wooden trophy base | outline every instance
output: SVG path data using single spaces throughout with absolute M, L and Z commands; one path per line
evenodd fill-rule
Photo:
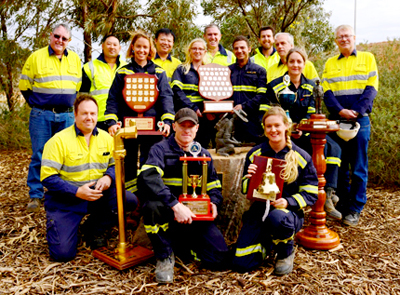
M 179 198 L 179 202 L 186 206 L 190 208 L 191 210 L 196 216 L 196 217 L 191 219 L 194 221 L 213 221 L 214 219 L 212 215 L 211 208 L 211 204 L 210 199 L 208 195 L 204 196 L 199 196 L 195 198 L 194 199 L 191 195 L 187 195 L 185 198 L 182 194 Z
M 310 225 L 306 228 L 302 229 L 297 233 L 296 237 L 296 241 L 300 244 L 306 248 L 310 249 L 319 250 L 328 250 L 332 249 L 336 247 L 340 244 L 340 240 L 337 233 L 328 229 L 325 225 L 317 226 Z
M 157 130 L 158 131 L 150 130 L 152 131 L 144 130 L 138 130 L 137 132 L 138 136 L 141 135 L 155 135 L 162 136 L 162 132 L 161 132 Z
M 337 131 L 339 128 L 336 121 L 327 120 L 324 114 L 312 114 L 310 119 L 306 120 L 302 120 L 299 124 L 298 128 L 304 132 L 311 132 L 311 143 L 313 147 L 313 152 L 312 156 L 313 162 L 317 171 L 318 179 L 318 201 L 312 206 L 312 210 L 310 213 L 310 225 L 307 227 L 299 231 L 296 236 L 296 241 L 306 248 L 318 250 L 329 250 L 335 248 L 340 244 L 340 240 L 338 234 L 326 227 L 326 214 L 324 210 L 324 206 L 326 199 L 326 195 L 324 188 L 326 181 L 324 175 L 326 171 L 326 165 L 324 153 L 324 149 L 326 141 L 326 134 L 328 133 Z
M 93 256 L 110 265 L 120 270 L 123 270 L 128 268 L 139 264 L 149 259 L 154 256 L 153 251 L 138 245 L 129 246 L 125 249 L 124 253 L 119 253 L 121 254 L 116 253 L 117 249 L 114 251 L 109 249 L 105 247 L 102 247 L 93 251 Z

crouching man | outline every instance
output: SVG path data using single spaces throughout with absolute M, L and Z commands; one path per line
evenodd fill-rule
M 181 258 L 192 258 L 201 262 L 202 266 L 212 268 L 223 265 L 228 251 L 227 246 L 220 231 L 212 221 L 193 221 L 195 214 L 186 206 L 178 202 L 178 198 L 182 191 L 182 162 L 178 158 L 185 155 L 192 156 L 189 152 L 189 147 L 195 137 L 199 127 L 197 114 L 189 108 L 183 108 L 176 113 L 175 120 L 173 127 L 175 134 L 168 139 L 154 145 L 150 150 L 148 158 L 138 177 L 138 192 L 143 199 L 144 204 L 143 211 L 145 229 L 152 243 L 157 261 L 155 274 L 157 283 L 173 283 L 175 253 Z M 217 208 L 222 202 L 221 186 L 211 160 L 208 164 L 207 183 L 207 192 L 211 199 L 213 217 L 217 217 Z M 190 161 L 188 165 L 188 175 L 202 175 L 202 162 Z M 200 155 L 210 156 L 207 150 L 202 148 Z
M 114 160 L 112 156 L 114 148 L 113 139 L 108 133 L 96 127 L 98 111 L 97 101 L 91 95 L 79 95 L 74 104 L 75 124 L 54 135 L 45 145 L 43 153 L 41 172 L 41 181 L 48 190 L 45 195 L 45 206 L 47 218 L 47 238 L 50 255 L 55 261 L 68 261 L 74 258 L 77 252 L 78 234 L 79 225 L 85 215 L 90 214 L 84 225 L 84 236 L 92 249 L 105 245 L 103 233 L 117 222 L 117 203 L 116 198 Z M 138 199 L 131 193 L 127 198 L 128 207 L 136 207 Z

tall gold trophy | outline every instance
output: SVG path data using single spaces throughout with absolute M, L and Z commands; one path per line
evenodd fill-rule
M 190 151 L 193 156 L 191 157 L 183 156 L 185 157 L 180 157 L 180 161 L 183 161 L 182 171 L 183 173 L 182 193 L 179 198 L 179 202 L 188 207 L 196 216 L 195 218 L 191 218 L 195 221 L 210 221 L 214 220 L 212 214 L 210 197 L 207 194 L 207 177 L 208 167 L 207 162 L 211 161 L 211 158 L 206 156 L 200 157 L 196 156 L 201 152 L 201 146 L 198 142 L 193 142 L 190 147 Z M 188 161 L 202 161 L 202 175 L 188 175 Z M 197 196 L 196 188 L 201 185 L 201 194 Z M 188 185 L 192 186 L 192 194 L 188 194 Z
M 137 133 L 136 122 L 132 120 L 129 123 L 130 126 L 119 129 L 114 137 L 114 144 L 115 148 L 114 152 L 115 166 L 115 172 L 117 197 L 118 211 L 119 237 L 119 243 L 116 249 L 111 250 L 106 247 L 99 248 L 93 251 L 93 256 L 118 269 L 122 270 L 141 263 L 154 256 L 153 251 L 138 245 L 131 245 L 127 242 L 126 237 L 125 203 L 126 198 L 125 193 L 125 180 L 124 159 L 126 155 L 126 151 L 124 147 L 123 139 L 137 138 Z

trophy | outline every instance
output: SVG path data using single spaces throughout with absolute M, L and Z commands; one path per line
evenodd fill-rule
M 219 64 L 212 63 L 205 65 L 201 65 L 198 70 L 199 78 L 199 92 L 202 97 L 209 100 L 204 101 L 204 112 L 209 113 L 232 112 L 233 108 L 233 101 L 222 101 L 233 96 L 233 87 L 231 81 L 231 70 L 226 66 L 219 65 Z
M 143 73 L 137 73 L 124 76 L 125 84 L 122 93 L 125 101 L 131 109 L 138 113 L 138 117 L 124 117 L 124 126 L 129 126 L 129 122 L 132 118 L 135 120 L 139 136 L 140 135 L 160 135 L 160 130 L 162 130 L 159 124 L 164 122 L 158 122 L 157 127 L 160 129 L 156 131 L 155 117 L 144 117 L 143 113 L 153 107 L 157 100 L 159 93 L 157 86 L 158 78 L 154 75 Z
M 269 200 L 274 201 L 281 198 L 284 181 L 282 174 L 286 165 L 286 161 L 278 159 L 261 156 L 255 156 L 253 164 L 257 165 L 257 169 L 256 173 L 252 176 L 250 180 L 249 187 L 247 195 L 247 199 L 260 201 L 264 201 Z
M 179 202 L 188 207 L 196 216 L 195 218 L 191 218 L 195 221 L 210 221 L 214 220 L 212 215 L 210 198 L 207 194 L 207 175 L 208 167 L 207 162 L 211 161 L 210 157 L 202 156 L 204 157 L 198 157 L 198 155 L 201 151 L 201 146 L 198 142 L 193 142 L 189 148 L 192 157 L 188 157 L 185 155 L 184 157 L 180 157 L 180 161 L 183 161 L 182 172 L 183 181 L 182 184 L 182 193 L 179 197 Z M 188 161 L 203 161 L 202 166 L 202 175 L 188 175 Z M 201 194 L 198 196 L 195 189 L 201 185 Z M 188 185 L 192 186 L 192 194 L 188 194 Z
M 267 162 L 266 170 L 265 171 L 262 175 L 262 180 L 258 188 L 253 190 L 253 198 L 258 199 L 262 199 L 274 201 L 276 200 L 276 195 L 280 193 L 280 190 L 276 183 L 276 177 L 274 173 L 272 171 L 272 161 L 273 161 L 270 157 Z
M 285 111 L 290 123 L 292 123 L 292 121 L 289 114 L 289 111 L 292 105 L 296 102 L 297 98 L 297 94 L 290 90 L 288 87 L 290 83 L 290 79 L 289 75 L 286 74 L 283 78 L 283 83 L 285 86 L 285 88 L 277 94 L 277 99 L 279 102 L 281 106 Z

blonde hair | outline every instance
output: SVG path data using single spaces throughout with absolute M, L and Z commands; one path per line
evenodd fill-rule
M 291 133 L 289 127 L 286 131 L 286 145 L 290 150 L 285 156 L 286 165 L 282 171 L 280 176 L 288 183 L 292 183 L 297 179 L 298 175 L 298 158 L 295 151 L 292 148 L 292 143 L 290 137 Z M 284 110 L 280 107 L 272 107 L 267 111 L 265 113 L 262 119 L 263 123 L 265 127 L 265 120 L 270 116 L 276 115 L 281 117 L 284 124 L 286 125 L 290 125 L 289 121 Z
M 191 49 L 194 43 L 199 42 L 201 42 L 204 46 L 205 51 L 207 47 L 207 46 L 205 41 L 201 38 L 197 38 L 193 40 L 189 43 L 189 44 L 185 49 L 185 55 L 186 59 L 184 63 L 181 64 L 181 67 L 183 67 L 185 76 L 188 73 L 191 67 L 191 63 L 193 62 L 190 52 Z M 205 58 L 206 54 L 204 54 L 202 62 L 202 64 L 204 64 L 206 63 Z
M 155 57 L 156 53 L 156 50 L 152 37 L 144 31 L 142 30 L 137 30 L 136 32 L 130 33 L 131 35 L 131 39 L 128 50 L 126 56 L 127 59 L 135 57 L 132 46 L 134 45 L 139 38 L 143 38 L 149 41 L 150 46 L 149 53 L 147 60 L 151 60 Z

